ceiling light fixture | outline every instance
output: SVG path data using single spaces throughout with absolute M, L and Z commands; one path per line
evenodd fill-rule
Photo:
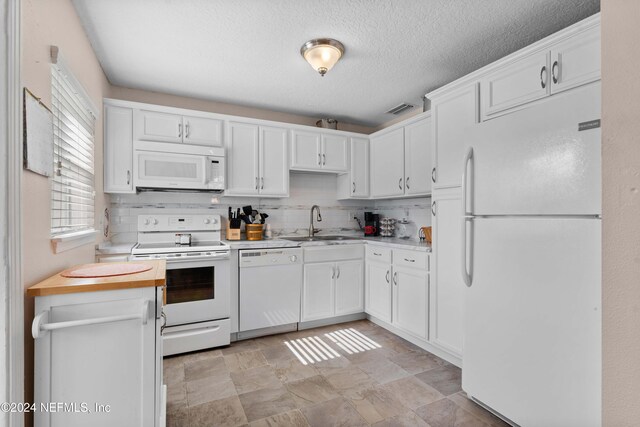
M 344 53 L 344 45 L 340 42 L 336 40 L 327 38 L 320 38 L 311 40 L 303 44 L 300 50 L 301 54 L 308 63 L 322 76 L 323 76 L 340 60 Z

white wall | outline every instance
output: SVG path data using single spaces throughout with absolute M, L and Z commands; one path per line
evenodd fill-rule
M 602 0 L 602 113 L 603 203 L 603 421 L 605 426 L 638 426 L 640 421 L 640 80 L 637 73 L 640 68 L 640 27 L 637 22 L 640 15 L 640 0 Z
M 1 31 L 0 36 L 0 76 L 0 128 L 2 132 L 0 139 L 0 321 L 2 325 L 0 329 L 0 402 L 8 402 L 8 372 L 7 359 L 8 313 L 8 282 L 6 261 L 7 257 L 7 171 L 8 167 L 7 156 L 7 147 L 9 142 L 7 112 L 8 98 L 7 63 L 8 65 L 7 38 L 6 31 Z M 2 28 L 8 28 L 7 0 L 0 0 L 0 20 L 3 24 Z M 8 425 L 8 414 L 0 411 L 0 426 Z

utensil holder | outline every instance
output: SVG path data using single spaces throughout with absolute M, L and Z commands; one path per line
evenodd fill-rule
M 263 238 L 263 224 L 245 224 L 245 226 L 246 236 L 247 240 L 253 241 L 262 240 Z
M 241 236 L 241 232 L 240 228 L 229 228 L 229 226 L 227 226 L 226 231 L 226 240 L 240 240 Z

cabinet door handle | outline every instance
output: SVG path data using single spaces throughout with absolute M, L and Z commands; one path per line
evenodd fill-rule
M 431 209 L 432 215 L 435 216 L 436 216 L 435 208 L 436 204 L 435 200 L 432 204 Z
M 261 177 L 261 185 L 260 189 L 263 190 L 264 188 L 264 177 Z
M 185 138 L 189 138 L 190 134 L 190 125 L 188 121 L 185 126 Z
M 400 190 L 404 189 L 402 187 L 402 183 L 403 179 L 401 178 L 400 177 L 399 182 L 398 186 L 399 184 L 399 188 Z
M 393 277 L 393 282 L 396 286 L 398 285 L 397 276 L 397 272 L 394 272 Z
M 406 188 L 409 189 L 410 189 L 409 182 L 410 177 L 407 177 L 405 183 Z
M 390 273 L 390 272 L 391 271 L 387 270 L 385 278 L 386 278 L 386 282 L 389 283 L 390 283 L 390 277 L 389 279 Z
M 339 279 L 340 277 L 340 267 L 338 266 L 339 267 L 335 267 L 337 268 L 337 272 L 336 279 Z
M 326 156 L 323 152 L 322 157 L 322 164 L 323 166 L 326 165 Z
M 257 191 L 258 187 L 258 178 L 256 175 L 255 180 L 255 188 Z
M 557 60 L 553 62 L 552 69 L 552 80 L 554 84 L 557 84 L 559 80 L 559 64 Z M 556 70 L 558 70 L 558 72 L 556 75 Z
M 540 73 L 540 80 L 541 86 L 543 89 L 546 88 L 546 65 L 544 66 L 542 66 Z M 544 78 L 543 76 L 544 74 Z
M 322 154 L 318 153 L 318 165 L 321 165 L 321 155 Z
M 178 126 L 178 137 L 182 137 L 182 123 L 179 123 Z
M 352 192 L 355 193 L 356 189 L 356 184 L 357 183 L 353 182 L 353 188 Z
M 431 176 L 432 182 L 435 183 L 436 181 L 435 175 L 436 171 L 436 169 L 434 166 L 432 169 Z
M 415 262 L 415 259 L 412 259 L 404 258 L 405 261 L 413 263 Z
M 127 170 L 127 185 L 130 185 L 130 179 L 131 175 L 130 170 Z
M 335 277 L 336 273 L 335 267 L 332 267 L 332 279 L 336 278 Z

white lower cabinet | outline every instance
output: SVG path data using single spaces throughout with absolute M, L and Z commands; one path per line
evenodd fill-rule
M 303 322 L 323 319 L 350 314 L 360 313 L 364 312 L 363 245 L 359 244 L 339 246 L 327 246 L 304 248 L 304 257 L 305 261 L 303 278 L 301 319 Z
M 390 249 L 378 246 L 367 247 L 366 302 L 366 313 L 422 340 L 426 341 L 429 337 L 429 255 L 424 252 L 396 249 Z
M 428 340 L 428 318 L 429 306 L 428 301 L 429 273 L 423 269 L 402 267 L 394 265 L 393 270 L 393 299 L 394 303 L 393 310 L 394 314 L 393 319 L 393 324 L 397 327 L 415 336 L 424 340 Z
M 35 405 L 57 402 L 77 405 L 79 411 L 83 402 L 92 413 L 81 413 L 59 409 L 53 412 L 35 411 L 35 426 L 134 426 L 157 427 L 161 424 L 162 404 L 162 342 L 160 334 L 162 303 L 162 289 L 153 287 L 131 289 L 55 295 L 36 297 L 33 333 L 35 340 Z
M 335 301 L 335 316 L 357 313 L 364 312 L 364 304 L 363 300 L 364 293 L 363 264 L 363 260 L 355 260 L 351 261 L 336 262 Z
M 377 262 L 367 259 L 366 288 L 366 301 L 365 312 L 390 324 L 391 321 L 391 267 L 390 263 Z
M 334 308 L 335 294 L 335 263 L 331 262 L 319 263 L 305 264 L 304 268 L 304 272 L 302 296 L 302 321 L 307 321 L 333 317 L 335 312 Z
M 460 187 L 451 189 L 434 191 L 432 210 L 433 210 L 433 277 L 430 302 L 431 312 L 431 323 L 430 339 L 432 343 L 452 354 L 461 357 L 463 349 L 464 293 L 465 287 L 461 274 L 461 197 Z

